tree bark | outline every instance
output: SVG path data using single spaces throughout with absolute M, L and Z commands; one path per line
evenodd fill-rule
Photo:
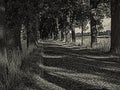
M 52 33 L 52 39 L 54 40 L 55 39 L 55 35 L 53 31 Z
M 96 22 L 95 17 L 94 19 L 94 14 L 91 14 L 91 47 L 93 47 L 93 45 L 97 44 L 97 35 Z
M 30 34 L 29 25 L 28 22 L 26 26 L 27 32 L 27 48 L 29 48 L 29 47 L 30 39 L 29 41 L 30 37 Z
M 0 1 L 0 53 L 3 53 L 4 52 L 5 42 L 5 35 L 4 37 L 5 32 L 4 27 L 5 18 L 4 15 L 5 17 L 5 12 L 3 4 L 3 1 Z
M 76 42 L 75 31 L 73 24 L 71 28 L 72 36 L 72 42 L 75 43 Z
M 97 5 L 99 4 L 99 1 L 94 0 L 90 0 L 91 14 L 91 19 L 90 17 L 91 21 L 90 25 L 91 27 L 91 47 L 93 47 L 93 45 L 97 44 L 97 34 L 96 23 L 96 19 L 95 18 Z
M 65 40 L 64 39 L 64 33 L 61 29 L 61 41 Z
M 6 50 L 5 52 L 6 47 L 6 43 L 5 32 L 5 16 L 4 18 L 5 14 L 5 9 L 4 4 L 4 0 L 1 0 L 0 3 L 0 81 L 1 83 L 0 88 L 1 90 L 5 90 L 6 89 L 7 90 L 8 89 L 6 85 L 6 80 L 8 76 L 7 73 L 8 75 L 8 66 L 7 68 L 8 61 L 6 55 Z
M 55 40 L 59 39 L 58 38 L 59 26 L 59 19 L 57 18 L 55 18 L 56 22 L 56 28 L 55 26 L 56 30 L 55 28 L 55 34 L 54 32 L 55 36 L 54 40 Z
M 21 24 L 17 25 L 15 25 L 14 28 L 14 32 L 13 30 L 14 34 L 15 44 L 15 46 L 17 49 L 22 51 L 21 38 Z
M 65 34 L 64 32 L 65 38 L 65 42 L 68 42 L 68 37 L 67 36 L 68 34 L 66 28 L 65 30 Z
M 118 54 L 120 54 L 120 0 L 111 0 L 111 47 L 110 51 L 113 53 Z
M 39 29 L 39 18 L 37 14 L 36 16 L 36 34 L 35 32 L 36 36 L 36 40 L 37 42 L 39 38 L 38 38 L 40 35 L 39 31 L 38 33 Z
M 81 37 L 82 35 L 81 40 L 81 45 L 83 45 L 83 41 L 85 40 L 83 40 L 84 28 L 83 22 L 82 21 L 82 26 Z

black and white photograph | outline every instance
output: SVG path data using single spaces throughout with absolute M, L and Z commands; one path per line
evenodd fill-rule
M 120 0 L 0 0 L 0 90 L 120 90 Z

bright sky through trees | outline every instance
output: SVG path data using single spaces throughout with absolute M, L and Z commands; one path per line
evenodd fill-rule
M 110 18 L 106 18 L 103 20 L 103 24 L 104 28 L 102 31 L 111 30 L 110 27 L 111 29 L 111 19 Z M 77 33 L 81 33 L 81 28 L 76 28 L 75 31 Z M 90 32 L 90 28 L 89 22 L 87 26 L 89 27 L 85 32 Z

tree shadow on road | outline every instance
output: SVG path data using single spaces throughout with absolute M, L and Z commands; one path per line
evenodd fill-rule
M 22 62 L 22 64 L 21 69 L 26 72 L 30 72 L 38 75 L 45 80 L 47 80 L 47 81 L 63 88 L 67 90 L 106 90 L 110 89 L 115 86 L 117 88 L 119 87 L 120 83 L 120 78 L 118 77 L 120 73 L 119 68 L 120 65 L 119 64 L 118 57 L 108 57 L 108 55 L 103 55 L 99 56 L 99 54 L 93 54 L 97 51 L 88 49 L 73 50 L 73 48 L 69 48 L 63 47 L 60 45 L 54 45 L 48 44 L 50 45 L 44 45 L 43 49 L 43 53 L 41 56 L 41 50 L 35 50 L 35 52 L 31 53 L 31 55 Z M 115 67 L 116 71 L 113 67 Z M 118 69 L 117 71 L 116 67 Z M 35 89 L 38 90 L 40 89 Z
M 52 48 L 49 44 L 49 46 L 45 47 L 45 51 L 44 53 L 49 56 L 50 55 L 55 56 L 53 57 L 59 56 L 63 56 L 63 58 L 54 58 L 44 57 L 44 64 L 45 66 L 61 68 L 69 70 L 71 70 L 75 71 L 79 73 L 85 73 L 99 76 L 104 78 L 104 81 L 110 83 L 118 85 L 120 84 L 119 78 L 120 79 L 118 76 L 120 75 L 120 64 L 118 63 L 119 61 L 119 57 L 116 56 L 112 57 L 114 56 L 109 56 L 108 54 L 96 51 L 97 50 L 83 49 L 77 50 L 73 50 L 73 48 L 67 48 L 59 46 L 56 45 L 55 48 L 52 44 Z

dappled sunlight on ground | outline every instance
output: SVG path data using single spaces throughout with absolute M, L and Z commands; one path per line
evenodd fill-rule
M 33 77 L 36 81 L 36 84 L 44 90 L 65 90 L 65 89 L 58 86 L 49 82 L 46 80 L 42 78 L 38 75 L 33 75 Z
M 67 57 L 65 55 L 61 56 L 54 55 L 53 57 L 53 55 L 49 55 L 43 54 L 43 56 L 42 54 L 43 58 L 62 58 Z
M 86 83 L 95 87 L 96 88 L 102 88 L 113 89 L 115 86 L 118 90 L 120 87 L 119 85 L 114 85 L 116 84 L 109 83 L 103 80 L 104 78 L 99 76 L 90 74 L 82 73 L 70 73 L 72 74 L 64 72 L 63 73 L 59 72 L 56 73 L 54 73 L 54 76 L 56 74 L 57 76 L 61 76 L 62 78 L 65 77 L 63 78 L 68 78 L 72 79 L 76 81 L 79 81 L 83 83 Z
M 40 64 L 39 67 L 47 71 L 52 72 L 69 72 L 76 73 L 74 71 L 61 68 L 55 67 L 43 66 L 45 65 Z
M 120 57 L 116 56 L 111 56 L 113 55 L 109 56 L 111 55 L 105 56 L 96 56 L 84 55 L 85 57 L 98 59 L 104 59 L 115 58 L 120 59 Z
M 68 78 L 69 79 L 73 80 L 77 82 L 82 82 L 84 85 L 85 83 L 91 85 L 95 88 L 104 88 L 111 89 L 111 90 L 115 88 L 117 88 L 114 90 L 118 90 L 116 89 L 120 88 L 120 86 L 113 83 L 108 82 L 107 83 L 106 78 L 104 78 L 101 74 L 101 77 L 99 72 L 99 75 L 90 74 L 84 73 L 78 73 L 73 71 L 60 68 L 54 67 L 50 67 L 42 65 L 39 66 L 44 69 L 51 75 L 64 79 Z
M 68 48 L 67 46 L 61 45 L 57 45 L 57 43 L 46 41 L 47 42 L 42 42 L 43 46 L 42 50 L 41 52 L 40 48 L 36 49 L 27 59 L 23 61 L 23 64 L 22 69 L 25 71 L 32 73 L 33 78 L 36 83 L 35 85 L 40 88 L 42 89 L 35 89 L 38 90 L 119 90 L 120 88 L 120 69 L 119 58 L 118 56 L 114 56 L 102 53 L 95 50 L 89 49 L 85 49 L 77 47 L 72 47 Z
M 103 67 L 103 68 L 108 70 L 120 72 L 120 66 L 119 68 L 117 67 L 110 66 L 112 67 L 108 66 L 105 66 L 107 67 Z
M 56 47 L 50 48 L 48 47 L 52 47 L 50 45 L 46 47 L 48 48 L 44 48 L 45 51 L 49 50 L 53 50 L 51 53 L 47 53 L 47 55 L 48 55 L 55 52 L 55 56 L 64 54 L 67 56 L 62 58 L 57 59 L 47 58 L 44 59 L 45 63 L 45 65 L 49 65 L 46 67 L 48 68 L 53 66 L 55 69 L 56 67 L 56 71 L 51 70 L 51 71 L 48 70 L 51 75 L 61 78 L 68 78 L 77 82 L 78 81 L 85 84 L 85 83 L 94 87 L 103 88 L 105 88 L 113 90 L 118 90 L 120 87 L 120 85 L 117 83 L 120 83 L 118 80 L 117 82 L 117 71 L 119 74 L 120 64 L 118 63 L 117 62 L 119 58 L 118 56 L 106 55 L 107 54 L 103 55 L 99 52 L 97 55 L 97 50 L 87 49 L 74 47 L 67 48 L 63 46 L 59 47 L 57 47 L 59 49 L 56 51 L 53 49 L 57 48 Z M 68 71 L 60 71 L 59 69 L 60 67 L 66 69 L 68 69 Z M 76 71 L 73 73 L 74 72 L 69 73 L 71 72 L 68 73 L 69 70 Z M 57 44 L 53 45 L 56 46 L 57 46 Z M 62 53 L 62 54 L 60 53 L 61 51 Z M 60 63 L 61 61 L 61 65 Z M 79 74 L 78 72 L 79 70 Z M 113 72 L 113 76 L 112 74 Z

